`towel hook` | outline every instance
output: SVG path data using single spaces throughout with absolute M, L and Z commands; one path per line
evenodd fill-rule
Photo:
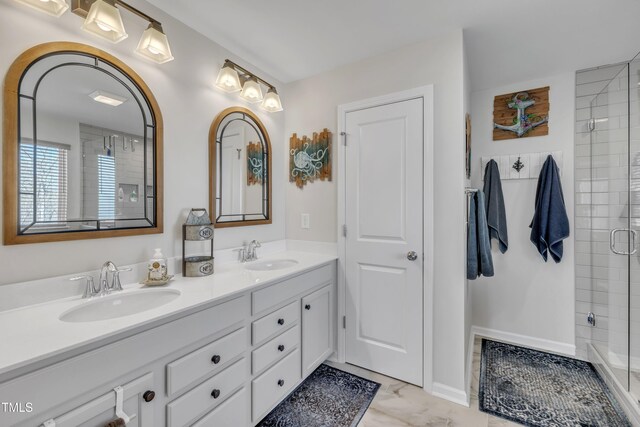
M 519 172 L 525 167 L 524 163 L 521 161 L 521 157 L 519 155 L 516 161 L 512 166 L 512 168 Z

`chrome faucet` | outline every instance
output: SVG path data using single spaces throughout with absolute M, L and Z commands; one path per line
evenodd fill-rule
M 116 271 L 117 269 L 115 265 L 112 261 L 106 261 L 103 265 L 100 271 L 99 281 L 100 295 L 105 295 L 110 293 L 113 289 L 113 276 L 111 285 L 109 285 L 108 280 L 108 273 L 111 271 Z
M 242 263 L 257 260 L 258 258 L 256 249 L 261 247 L 260 242 L 256 240 L 252 240 L 249 244 L 240 248 L 234 250 L 238 253 L 238 260 Z
M 85 279 L 86 283 L 85 290 L 83 294 L 83 298 L 89 298 L 107 295 L 113 291 L 122 291 L 123 289 L 120 280 L 119 273 L 123 271 L 131 271 L 131 268 L 124 268 L 118 269 L 112 261 L 106 261 L 103 265 L 100 271 L 99 281 L 96 287 L 93 276 L 87 275 L 79 276 L 70 278 L 69 280 L 74 281 Z M 110 283 L 109 280 L 109 273 L 112 273 Z
M 99 286 L 101 289 L 101 295 L 107 295 L 114 291 L 121 291 L 123 290 L 120 279 L 119 273 L 123 271 L 131 271 L 133 268 L 123 268 L 119 269 L 112 261 L 108 261 L 103 264 L 100 273 L 100 277 Z M 108 276 L 112 272 L 111 280 L 109 283 Z
M 256 240 L 253 240 L 249 243 L 246 254 L 247 261 L 251 261 L 259 259 L 258 258 L 256 249 L 261 247 L 261 246 L 260 242 Z

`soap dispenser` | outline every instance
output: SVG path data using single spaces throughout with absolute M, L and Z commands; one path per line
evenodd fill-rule
M 148 269 L 148 281 L 161 281 L 166 279 L 167 275 L 167 260 L 162 253 L 161 248 L 156 248 L 153 257 L 149 260 Z

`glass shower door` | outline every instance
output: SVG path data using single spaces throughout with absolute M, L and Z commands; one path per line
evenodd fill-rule
M 629 265 L 634 249 L 634 233 L 630 219 L 630 215 L 634 201 L 630 196 L 637 194 L 631 191 L 628 121 L 628 83 L 629 67 L 625 66 L 591 102 L 591 119 L 589 123 L 591 142 L 591 275 L 592 281 L 591 304 L 595 319 L 591 334 L 591 342 L 625 389 L 629 390 Z
M 628 119 L 629 141 L 629 170 L 630 200 L 629 207 L 630 225 L 633 230 L 640 234 L 640 114 L 639 103 L 640 81 L 640 59 L 636 58 L 629 63 L 628 76 L 628 100 L 629 112 Z M 640 400 L 640 256 L 637 252 L 630 256 L 629 265 L 629 330 L 629 391 L 636 401 Z M 635 249 L 640 248 L 640 242 L 636 241 Z

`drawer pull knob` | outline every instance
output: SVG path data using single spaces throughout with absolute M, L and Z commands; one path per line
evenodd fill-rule
M 311 305 L 310 304 L 306 304 L 305 307 L 306 310 L 310 310 L 311 309 Z
M 211 392 L 211 396 L 215 399 L 217 399 L 220 395 L 220 391 L 219 389 L 215 389 Z
M 151 402 L 155 397 L 155 392 L 152 390 L 147 390 L 143 395 L 143 399 L 147 402 Z
M 284 320 L 283 318 L 279 318 L 277 321 L 278 325 L 283 325 L 285 321 Z
M 211 360 L 214 364 L 218 364 L 220 362 L 221 358 L 219 355 L 214 355 L 211 359 Z
M 282 345 L 279 345 L 277 349 L 279 350 L 277 351 L 283 352 L 285 348 L 285 346 L 281 344 Z
M 279 380 L 278 381 L 278 386 L 283 387 L 284 385 L 284 381 L 285 380 L 281 379 Z

